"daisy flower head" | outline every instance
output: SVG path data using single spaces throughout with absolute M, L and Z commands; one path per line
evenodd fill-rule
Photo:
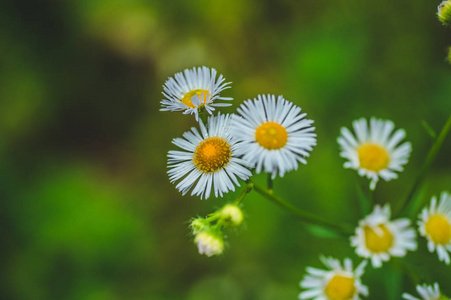
M 436 282 L 433 287 L 425 284 L 423 285 L 418 285 L 417 284 L 416 289 L 418 293 L 421 297 L 421 299 L 418 298 L 411 295 L 407 293 L 403 293 L 402 298 L 408 300 L 438 300 L 442 299 L 440 293 L 439 286 Z
M 237 154 L 242 157 L 250 168 L 255 168 L 257 173 L 260 173 L 263 169 L 266 173 L 270 173 L 273 179 L 278 175 L 282 178 L 286 171 L 297 169 L 299 162 L 306 164 L 306 159 L 316 142 L 315 128 L 311 126 L 313 121 L 305 118 L 306 114 L 301 112 L 301 108 L 288 101 L 281 96 L 276 97 L 273 95 L 260 95 L 253 100 L 247 100 L 237 109 L 239 116 L 234 117 L 232 121 L 232 132 L 234 136 L 240 144 Z
M 184 114 L 194 114 L 197 121 L 199 117 L 199 109 L 205 109 L 210 115 L 216 109 L 213 107 L 221 107 L 230 106 L 230 103 L 215 103 L 216 100 L 232 100 L 232 98 L 219 96 L 220 92 L 230 87 L 230 82 L 224 82 L 225 80 L 222 74 L 217 77 L 217 70 L 203 66 L 191 69 L 186 69 L 182 72 L 177 73 L 168 79 L 163 86 L 164 90 L 163 94 L 165 98 L 161 102 L 162 106 L 161 111 L 183 111 Z
M 346 258 L 342 266 L 339 260 L 333 258 L 319 257 L 328 270 L 323 270 L 310 267 L 306 269 L 307 274 L 300 283 L 300 287 L 307 289 L 299 294 L 299 299 L 330 300 L 358 300 L 360 295 L 368 296 L 368 288 L 362 284 L 360 278 L 364 273 L 364 269 L 366 265 L 366 261 L 363 261 L 354 271 L 351 259 Z
M 359 226 L 355 229 L 355 236 L 351 237 L 351 246 L 356 247 L 356 253 L 360 256 L 371 259 L 372 265 L 376 268 L 381 267 L 383 261 L 388 261 L 391 256 L 401 257 L 406 255 L 407 250 L 416 250 L 417 244 L 415 240 L 415 233 L 414 229 L 409 228 L 410 224 L 410 220 L 406 219 L 399 219 L 390 221 L 390 208 L 388 204 L 383 207 L 376 205 L 372 213 L 359 222 Z
M 411 144 L 408 142 L 398 145 L 405 136 L 405 130 L 399 129 L 392 134 L 394 127 L 393 121 L 371 118 L 368 126 L 366 119 L 362 118 L 353 122 L 353 126 L 356 136 L 355 136 L 345 127 L 341 127 L 341 135 L 337 140 L 341 148 L 340 156 L 349 160 L 344 163 L 344 167 L 357 170 L 360 176 L 365 176 L 371 180 L 369 189 L 374 190 L 380 177 L 387 181 L 399 177 L 394 171 L 403 171 L 403 167 L 408 161 L 411 150 Z
M 430 206 L 423 209 L 419 216 L 420 219 L 418 223 L 420 235 L 424 236 L 428 242 L 427 246 L 430 252 L 432 252 L 436 250 L 440 261 L 444 261 L 448 266 L 450 263 L 450 259 L 448 251 L 451 251 L 451 195 L 446 192 L 442 192 L 439 203 L 437 203 L 437 197 L 432 197 Z
M 235 190 L 235 185 L 239 185 L 238 178 L 245 180 L 251 176 L 251 172 L 244 166 L 244 162 L 236 156 L 237 144 L 230 134 L 230 123 L 231 115 L 219 115 L 209 117 L 207 127 L 200 121 L 200 132 L 194 127 L 189 131 L 184 133 L 182 138 L 175 138 L 172 143 L 184 150 L 182 151 L 169 151 L 168 156 L 168 163 L 170 182 L 181 181 L 175 186 L 184 195 L 194 186 L 191 195 L 200 195 L 201 198 L 209 198 L 212 188 L 216 197 L 222 197 L 224 193 Z

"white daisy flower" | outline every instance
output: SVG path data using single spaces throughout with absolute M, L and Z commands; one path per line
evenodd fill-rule
M 319 257 L 328 270 L 323 270 L 310 267 L 306 267 L 307 274 L 299 285 L 306 290 L 299 294 L 299 299 L 330 300 L 358 300 L 360 295 L 368 296 L 368 288 L 362 284 L 360 278 L 364 273 L 364 269 L 367 262 L 363 261 L 354 271 L 351 259 L 346 258 L 343 265 L 336 259 L 331 258 Z
M 420 234 L 428 239 L 428 248 L 431 253 L 436 250 L 440 261 L 444 261 L 448 266 L 450 263 L 450 257 L 447 251 L 451 251 L 451 195 L 444 191 L 441 195 L 439 203 L 437 207 L 437 199 L 434 195 L 431 200 L 430 208 L 425 207 L 419 216 L 420 220 L 418 223 Z
M 260 95 L 255 99 L 245 101 L 238 109 L 239 117 L 234 117 L 232 121 L 232 130 L 233 134 L 241 144 L 236 154 L 242 156 L 250 168 L 256 168 L 256 172 L 260 173 L 263 168 L 265 172 L 271 173 L 273 180 L 278 175 L 282 177 L 287 171 L 297 169 L 299 162 L 306 164 L 305 157 L 309 157 L 309 152 L 316 143 L 316 135 L 314 132 L 315 128 L 311 126 L 313 121 L 305 118 L 306 114 L 301 112 L 301 108 L 286 100 L 282 96 L 278 96 L 277 101 L 274 95 Z
M 230 82 L 224 83 L 225 79 L 221 74 L 217 79 L 217 71 L 204 66 L 198 68 L 186 69 L 182 72 L 175 74 L 174 78 L 170 77 L 163 86 L 164 90 L 163 94 L 166 98 L 161 101 L 163 107 L 160 111 L 183 111 L 184 114 L 193 114 L 198 121 L 199 109 L 204 108 L 210 115 L 216 109 L 213 107 L 221 107 L 230 106 L 230 103 L 213 103 L 217 100 L 232 100 L 232 98 L 226 97 L 220 97 L 219 93 L 225 89 L 230 88 Z
M 408 142 L 398 145 L 405 136 L 405 130 L 399 129 L 392 134 L 394 127 L 393 121 L 385 120 L 387 121 L 371 118 L 369 129 L 366 119 L 362 118 L 353 122 L 353 127 L 356 134 L 356 138 L 346 127 L 341 127 L 341 135 L 337 140 L 341 148 L 340 156 L 349 160 L 344 165 L 345 168 L 349 168 L 357 170 L 360 176 L 365 176 L 371 180 L 369 189 L 374 190 L 380 177 L 387 181 L 399 177 L 394 171 L 403 171 L 403 167 L 408 161 L 411 150 L 411 144 Z
M 231 136 L 230 131 L 230 122 L 231 116 L 218 114 L 217 116 L 209 117 L 207 127 L 201 121 L 199 122 L 201 133 L 195 128 L 183 134 L 183 138 L 175 138 L 172 143 L 185 151 L 169 151 L 168 156 L 168 162 L 170 181 L 173 182 L 182 179 L 176 186 L 184 195 L 194 186 L 191 195 L 200 195 L 201 197 L 209 198 L 213 186 L 215 197 L 221 196 L 231 190 L 235 190 L 235 184 L 239 186 L 238 178 L 245 180 L 251 176 L 251 172 L 243 166 L 244 162 L 235 155 L 238 146 Z
M 381 267 L 383 261 L 388 261 L 391 256 L 400 257 L 405 256 L 407 250 L 416 250 L 417 246 L 415 239 L 415 233 L 414 229 L 408 228 L 410 225 L 410 220 L 406 219 L 401 219 L 390 221 L 390 208 L 388 204 L 383 207 L 376 205 L 372 213 L 359 222 L 359 226 L 355 229 L 356 235 L 351 238 L 351 246 L 356 247 L 356 253 L 360 256 L 367 258 L 371 258 L 372 265 L 376 268 Z
M 425 284 L 423 285 L 418 285 L 417 284 L 416 289 L 418 293 L 421 297 L 421 299 L 418 298 L 411 295 L 407 293 L 403 293 L 402 297 L 407 300 L 440 300 L 441 295 L 440 293 L 439 286 L 436 282 L 433 287 Z

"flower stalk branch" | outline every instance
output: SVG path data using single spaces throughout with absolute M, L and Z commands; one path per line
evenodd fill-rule
M 305 222 L 311 224 L 323 226 L 345 235 L 353 234 L 352 228 L 335 223 L 322 218 L 316 215 L 302 210 L 287 202 L 281 198 L 274 194 L 269 192 L 256 184 L 254 184 L 253 189 L 258 193 L 269 200 L 281 207 L 289 211 Z
M 395 215 L 400 215 L 406 208 L 410 204 L 413 197 L 418 189 L 424 181 L 429 170 L 431 166 L 443 144 L 443 143 L 451 129 L 451 116 L 450 116 L 441 131 L 438 137 L 435 141 L 431 148 L 423 165 L 411 189 L 406 197 L 398 204 L 398 208 L 395 211 Z
M 254 183 L 250 181 L 248 181 L 246 186 L 241 193 L 234 202 L 235 205 L 239 205 L 245 197 L 254 187 Z

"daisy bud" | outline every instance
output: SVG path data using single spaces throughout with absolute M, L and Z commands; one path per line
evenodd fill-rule
M 197 245 L 199 254 L 203 254 L 209 257 L 222 254 L 224 247 L 224 243 L 221 231 L 217 233 L 210 231 L 202 231 L 196 235 L 194 241 Z
M 444 0 L 446 1 L 442 1 L 438 7 L 438 11 L 437 14 L 438 18 L 443 25 L 447 26 L 451 26 L 451 0 Z
M 190 227 L 192 230 L 193 235 L 196 235 L 201 232 L 206 230 L 206 229 L 209 225 L 209 224 L 205 219 L 201 218 L 196 218 L 191 222 Z
M 228 204 L 223 207 L 220 212 L 220 218 L 221 222 L 227 226 L 234 227 L 239 226 L 243 221 L 243 214 L 241 209 L 236 205 Z

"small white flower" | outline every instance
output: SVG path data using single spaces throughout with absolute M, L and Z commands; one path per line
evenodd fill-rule
M 353 125 L 356 137 L 345 127 L 341 127 L 341 135 L 337 140 L 341 148 L 340 156 L 349 160 L 344 163 L 344 167 L 357 170 L 360 176 L 365 176 L 371 180 L 369 189 L 374 190 L 380 177 L 387 181 L 399 177 L 394 171 L 403 171 L 403 167 L 408 161 L 411 150 L 411 144 L 406 142 L 398 146 L 400 142 L 405 136 L 405 130 L 399 129 L 392 134 L 394 127 L 393 121 L 385 120 L 387 121 L 371 118 L 369 129 L 366 119 L 362 118 L 353 122 Z
M 220 97 L 219 93 L 225 89 L 230 88 L 230 82 L 224 83 L 225 79 L 221 74 L 217 79 L 217 71 L 204 66 L 198 68 L 186 69 L 182 72 L 175 74 L 174 78 L 170 77 L 163 86 L 164 90 L 163 94 L 166 98 L 161 101 L 163 107 L 160 111 L 183 111 L 184 114 L 195 114 L 196 121 L 198 119 L 199 109 L 204 108 L 210 115 L 216 109 L 213 107 L 223 107 L 232 105 L 228 103 L 215 103 L 216 100 L 232 100 L 232 98 L 226 97 Z
M 418 298 L 411 295 L 407 293 L 403 293 L 402 297 L 407 300 L 440 300 L 441 295 L 440 293 L 439 286 L 436 282 L 433 287 L 425 284 L 423 285 L 418 285 L 417 284 L 416 289 L 418 293 L 421 297 L 421 299 Z
M 330 300 L 358 300 L 360 295 L 368 296 L 368 288 L 362 284 L 360 278 L 364 273 L 364 269 L 366 265 L 366 261 L 363 261 L 354 271 L 351 259 L 346 258 L 343 265 L 336 259 L 331 258 L 319 257 L 328 270 L 323 270 L 310 267 L 306 267 L 307 274 L 299 285 L 306 290 L 299 294 L 299 299 Z
M 202 254 L 210 257 L 214 255 L 219 255 L 223 253 L 224 247 L 224 242 L 221 236 L 212 232 L 208 231 L 204 231 L 197 234 L 194 241 L 197 245 L 199 254 Z
M 200 121 L 201 134 L 195 127 L 183 134 L 183 138 L 177 138 L 173 140 L 173 143 L 185 151 L 169 151 L 168 156 L 168 164 L 170 181 L 174 182 L 181 179 L 176 187 L 184 195 L 194 186 L 191 195 L 199 195 L 201 197 L 209 198 L 213 186 L 215 197 L 222 197 L 224 193 L 235 190 L 235 184 L 239 186 L 238 178 L 245 180 L 252 175 L 250 171 L 243 166 L 244 162 L 235 155 L 238 146 L 231 136 L 230 131 L 230 115 L 223 115 L 219 114 L 208 118 L 208 128 Z
M 448 266 L 450 263 L 450 258 L 447 251 L 451 251 L 451 195 L 446 192 L 442 192 L 438 206 L 437 205 L 437 199 L 434 195 L 431 200 L 430 208 L 424 208 L 419 216 L 420 220 L 418 223 L 420 234 L 425 237 L 428 241 L 427 245 L 430 252 L 432 252 L 436 250 L 440 261 L 444 261 Z
M 383 261 L 388 261 L 390 256 L 401 257 L 406 255 L 407 250 L 416 250 L 417 246 L 415 239 L 415 231 L 410 228 L 410 220 L 406 219 L 399 219 L 390 221 L 390 208 L 388 204 L 383 207 L 376 205 L 372 213 L 359 222 L 359 226 L 355 229 L 356 235 L 351 238 L 351 246 L 356 247 L 356 253 L 360 256 L 367 258 L 371 258 L 372 265 L 376 268 L 381 267 Z
M 238 109 L 239 117 L 234 117 L 232 123 L 232 128 L 233 134 L 241 144 L 236 155 L 242 156 L 250 168 L 256 168 L 256 172 L 259 173 L 264 169 L 264 171 L 271 174 L 273 179 L 278 175 L 282 177 L 287 171 L 297 169 L 299 162 L 306 164 L 305 158 L 316 144 L 316 135 L 312 126 L 313 120 L 305 119 L 306 113 L 301 113 L 301 108 L 286 100 L 282 96 L 278 96 L 277 101 L 275 95 L 260 95 L 255 99 L 245 101 Z

